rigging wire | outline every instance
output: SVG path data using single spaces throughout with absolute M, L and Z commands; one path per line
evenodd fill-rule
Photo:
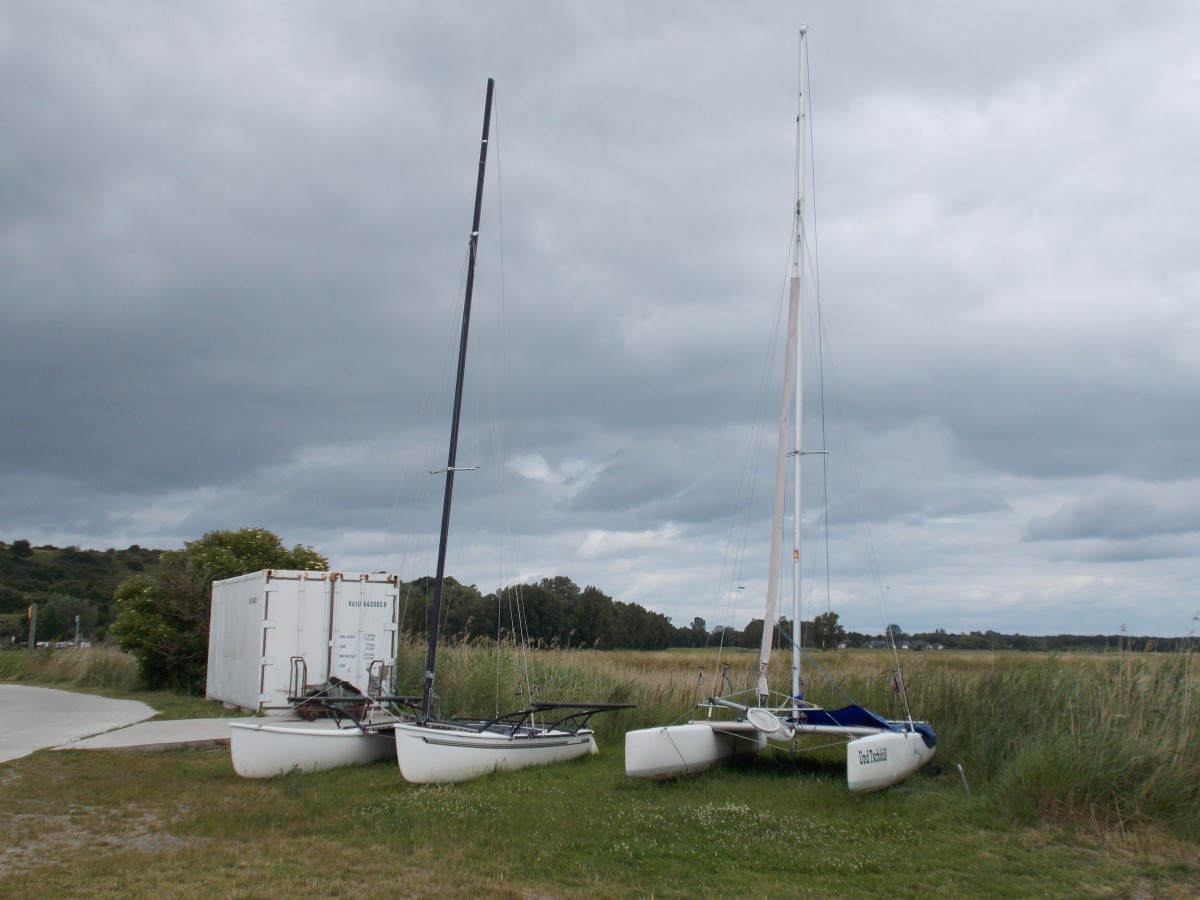
M 499 497 L 499 565 L 496 598 L 497 647 L 501 644 L 505 605 L 508 610 L 508 623 L 514 646 L 513 658 L 518 686 L 531 703 L 537 686 L 532 676 L 528 621 L 523 603 L 520 572 L 515 546 L 512 541 L 504 460 L 505 452 L 496 387 L 499 383 L 502 394 L 508 380 L 507 331 L 507 298 L 504 244 L 503 182 L 499 144 L 499 102 L 493 106 L 493 181 L 498 202 L 499 337 L 490 334 L 489 303 L 478 304 L 484 313 L 476 319 L 484 334 L 472 344 L 482 350 L 482 373 L 473 378 L 477 390 L 471 392 L 475 427 L 468 429 L 475 443 L 476 457 L 481 458 L 481 435 L 490 435 Z M 437 453 L 442 446 L 440 414 L 449 408 L 458 353 L 459 327 L 471 255 L 468 241 L 452 300 L 438 307 L 448 311 L 439 377 L 423 379 L 426 385 L 417 418 L 416 432 L 423 437 L 418 461 L 422 472 L 438 471 Z M 427 529 L 416 524 L 404 528 L 399 570 L 402 586 L 398 624 L 404 631 L 417 577 L 413 568 L 425 557 L 430 536 Z M 393 497 L 384 535 L 394 534 L 401 519 L 401 502 L 411 491 L 403 474 Z M 445 637 L 456 601 L 463 598 L 452 589 L 443 594 L 442 621 L 438 623 L 438 637 Z M 416 479 L 410 514 L 423 513 L 424 478 Z M 503 654 L 496 653 L 496 699 L 498 716 L 502 660 Z M 461 541 L 451 542 L 450 556 L 458 560 L 468 550 Z M 426 631 L 431 613 L 428 594 L 424 606 Z M 506 588 L 506 564 L 510 566 L 513 582 Z M 382 570 L 385 558 L 382 551 L 375 567 Z M 498 371 L 492 350 L 499 346 Z M 479 426 L 486 417 L 491 428 Z M 448 571 L 456 566 L 451 560 Z
M 441 414 L 449 409 L 457 358 L 462 306 L 471 254 L 469 242 L 462 258 L 455 290 L 451 300 L 438 306 L 447 311 L 438 377 L 424 379 L 426 386 L 418 414 L 416 431 L 422 438 L 417 463 L 422 474 L 438 470 L 438 451 L 442 449 Z M 482 380 L 484 389 L 471 392 L 476 427 L 468 429 L 474 441 L 477 458 L 481 458 L 479 437 L 490 430 L 478 426 L 484 417 L 490 421 L 494 458 L 502 461 L 504 453 L 495 393 L 496 378 L 493 371 L 490 340 L 473 341 L 483 350 L 484 374 L 473 379 L 478 386 Z M 415 567 L 427 554 L 430 535 L 427 528 L 414 524 L 403 529 L 404 538 L 399 567 L 403 588 L 398 623 L 403 630 L 407 619 L 417 577 Z M 504 558 L 510 553 L 514 572 L 519 572 L 511 546 L 504 543 L 508 533 L 507 494 L 503 480 L 504 466 L 498 463 L 496 470 L 499 481 L 500 509 L 500 579 L 496 594 L 498 604 L 504 599 Z M 500 251 L 500 381 L 506 382 L 507 363 L 504 307 L 506 303 L 503 252 L 503 216 L 501 212 L 498 231 Z M 401 518 L 401 502 L 411 491 L 403 474 L 394 496 L 384 535 L 395 533 Z M 443 597 L 442 621 L 438 625 L 439 637 L 445 637 L 447 625 L 452 619 L 455 599 L 461 600 L 454 590 L 447 590 Z M 417 478 L 412 489 L 410 515 L 422 512 L 425 478 Z M 519 646 L 527 634 L 527 628 L 516 621 L 511 628 Z M 462 541 L 451 542 L 450 555 L 460 559 L 465 550 Z M 495 182 L 501 210 L 504 203 L 498 171 Z M 486 330 L 489 320 L 485 303 L 480 305 L 486 313 L 477 319 Z M 497 121 L 491 141 L 499 143 L 498 112 L 496 107 L 494 117 Z M 427 595 L 425 605 L 425 627 L 429 625 L 430 608 Z M 384 559 L 381 554 L 376 568 L 382 568 Z M 492 168 L 498 170 L 498 151 Z M 481 398 L 487 409 L 486 416 L 481 410 Z M 497 610 L 497 626 L 503 621 Z M 447 568 L 453 570 L 455 565 L 452 561 Z
M 499 281 L 496 298 L 488 298 L 488 283 L 478 275 L 481 254 L 477 254 L 476 286 L 481 301 L 476 306 L 475 329 L 479 336 L 472 342 L 473 356 L 482 364 L 476 368 L 475 389 L 472 395 L 476 413 L 475 427 L 471 431 L 480 459 L 491 460 L 483 490 L 494 486 L 498 499 L 496 533 L 498 537 L 494 594 L 496 619 L 495 642 L 499 649 L 505 624 L 504 603 L 507 598 L 504 588 L 507 557 L 512 548 L 506 543 L 509 532 L 504 460 L 504 440 L 499 412 L 502 402 L 498 395 L 506 391 L 507 377 L 506 289 L 503 264 L 504 231 L 502 162 L 500 152 L 499 102 L 497 97 L 493 103 L 489 145 L 493 190 L 497 198 L 496 232 L 499 246 Z M 502 653 L 494 654 L 493 699 L 496 716 L 500 713 L 501 684 L 504 679 Z M 510 610 L 508 626 L 516 641 L 519 630 Z M 494 319 L 491 314 L 494 304 L 499 306 L 499 315 Z M 485 453 L 483 445 L 485 438 L 490 445 Z
M 499 496 L 498 529 L 499 541 L 495 593 L 496 607 L 496 645 L 502 647 L 505 616 L 513 642 L 512 666 L 517 688 L 526 704 L 533 704 L 536 685 L 533 675 L 528 623 L 523 600 L 521 572 L 511 525 L 503 420 L 500 411 L 503 407 L 508 385 L 507 286 L 505 263 L 505 219 L 503 193 L 504 175 L 501 151 L 499 97 L 494 101 L 491 143 L 496 201 L 496 232 L 498 236 L 498 315 L 494 318 L 487 313 L 492 308 L 488 303 L 479 304 L 483 314 L 478 319 L 482 340 L 477 341 L 482 361 L 482 395 L 486 405 L 487 428 L 480 426 L 475 429 L 476 436 L 487 434 L 491 440 L 490 456 L 494 465 L 494 485 Z M 507 654 L 497 652 L 495 656 L 494 697 L 498 716 Z
M 812 251 L 809 268 L 813 277 L 813 292 L 817 340 L 816 345 L 818 358 L 817 371 L 820 423 L 822 484 L 823 502 L 822 506 L 825 564 L 826 594 L 826 613 L 832 613 L 832 596 L 830 555 L 829 488 L 829 464 L 826 407 L 826 377 L 825 354 L 827 347 L 823 305 L 821 295 L 819 261 L 819 240 L 816 167 L 816 146 L 812 136 L 815 129 L 815 123 L 811 71 L 805 81 L 808 91 L 808 144 L 806 155 L 812 177 L 809 191 L 812 226 Z M 809 53 L 804 53 L 805 64 L 810 66 Z
M 820 391 L 820 451 L 811 451 L 822 455 L 823 515 L 825 539 L 827 598 L 830 594 L 829 573 L 827 460 L 824 406 L 824 379 L 822 358 L 820 285 L 815 168 L 815 143 L 813 139 L 813 115 L 811 71 L 801 68 L 798 76 L 808 95 L 800 99 L 804 107 L 804 115 L 797 114 L 797 141 L 803 145 L 804 153 L 797 156 L 794 172 L 794 197 L 804 197 L 807 210 L 807 221 L 812 227 L 806 227 L 805 208 L 798 201 L 793 212 L 792 241 L 796 252 L 802 254 L 805 264 L 802 270 L 806 281 L 811 277 L 812 292 L 804 291 L 804 296 L 811 296 L 813 302 L 804 304 L 801 314 L 815 320 L 816 328 L 805 329 L 805 335 L 817 334 L 816 339 L 810 338 L 818 354 L 816 369 Z M 782 615 L 773 625 L 784 643 L 797 642 L 803 662 L 803 611 L 805 604 L 802 585 L 791 584 L 791 590 L 801 594 L 801 615 L 794 615 L 799 621 L 791 623 L 792 635 L 788 635 L 782 628 Z M 809 583 L 815 586 L 817 556 L 812 554 Z M 802 520 L 793 521 L 798 543 L 802 547 Z M 808 52 L 800 52 L 798 66 L 810 66 Z M 790 566 L 783 565 L 782 580 L 794 579 L 789 572 Z M 807 454 L 802 447 L 795 447 L 793 451 L 803 456 Z M 798 261 L 789 259 L 790 265 L 796 268 Z M 800 167 L 800 156 L 805 160 L 805 168 Z
M 468 248 L 463 254 L 455 289 L 451 301 L 442 306 L 448 310 L 445 327 L 439 331 L 444 335 L 440 365 L 441 377 L 427 379 L 414 431 L 419 437 L 420 450 L 411 469 L 423 476 L 437 469 L 440 436 L 435 425 L 440 426 L 442 413 L 449 407 L 448 387 L 452 386 L 457 347 L 456 340 L 456 323 L 461 320 L 461 307 L 470 255 Z M 398 625 L 402 630 L 407 619 L 409 606 L 414 598 L 414 583 L 418 576 L 414 567 L 428 556 L 430 542 L 433 538 L 428 529 L 414 522 L 403 528 L 404 539 L 399 554 L 398 572 L 403 586 Z M 411 483 L 411 502 L 409 514 L 415 517 L 423 508 L 426 497 L 424 477 L 417 477 Z M 384 536 L 394 533 L 400 502 L 405 494 L 405 478 L 402 474 Z M 428 630 L 430 610 L 428 595 L 424 604 L 425 621 L 421 623 L 424 631 Z M 446 613 L 450 608 L 452 598 L 448 593 L 446 600 Z M 384 561 L 382 555 L 376 567 L 382 570 Z
M 822 319 L 822 342 L 825 347 L 824 357 L 832 388 L 832 395 L 841 427 L 841 438 L 859 523 L 864 542 L 867 562 L 873 591 L 886 633 L 898 690 L 905 710 L 906 717 L 912 719 L 894 635 L 891 631 L 890 618 L 885 589 L 879 574 L 878 557 L 870 523 L 863 500 L 862 482 L 847 423 L 848 419 L 842 403 L 838 369 L 828 332 Z

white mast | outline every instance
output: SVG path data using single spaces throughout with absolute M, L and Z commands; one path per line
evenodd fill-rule
M 805 103 L 806 97 L 806 26 L 802 26 L 800 33 L 800 110 L 797 117 L 796 199 L 794 225 L 793 271 L 790 282 L 787 336 L 779 434 L 776 458 L 776 482 L 766 604 L 758 667 L 757 692 L 760 703 L 766 704 L 770 693 L 767 676 L 778 611 L 778 591 L 781 572 L 784 510 L 788 456 L 793 462 L 794 505 L 792 629 L 793 633 L 791 697 L 797 698 L 800 688 L 800 661 L 798 624 L 800 620 L 800 459 L 802 417 L 802 371 L 801 358 L 803 263 L 804 237 L 803 231 Z M 793 423 L 792 450 L 788 450 L 788 422 Z

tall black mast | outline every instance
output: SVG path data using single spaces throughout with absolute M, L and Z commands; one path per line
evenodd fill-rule
M 450 442 L 445 476 L 445 489 L 432 608 L 430 613 L 427 658 L 422 700 L 422 717 L 428 719 L 431 714 L 438 633 L 440 624 L 443 587 L 456 460 L 461 407 L 464 384 L 469 327 L 484 183 L 494 85 L 494 79 L 488 78 L 487 85 L 474 211 L 469 243 L 469 262 L 467 272 Z

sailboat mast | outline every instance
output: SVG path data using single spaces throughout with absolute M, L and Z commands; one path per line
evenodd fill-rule
M 802 412 L 802 305 L 804 236 L 803 231 L 805 102 L 806 96 L 806 25 L 800 31 L 800 110 L 797 116 L 796 196 L 793 227 L 795 245 L 793 249 L 793 271 L 789 286 L 787 333 L 779 431 L 776 458 L 775 486 L 766 603 L 758 665 L 756 693 L 761 704 L 767 703 L 769 696 L 768 672 L 773 640 L 778 617 L 778 596 L 781 577 L 784 516 L 788 459 L 792 459 L 794 496 L 791 698 L 795 701 L 800 695 L 800 652 L 799 645 L 800 599 L 799 584 L 800 562 L 800 459 Z M 793 427 L 789 451 L 789 422 Z
M 441 617 L 442 598 L 456 461 L 460 419 L 465 376 L 468 337 L 482 203 L 494 86 L 494 79 L 488 78 L 473 217 L 469 243 L 469 256 L 466 280 L 450 441 L 445 476 L 445 489 L 432 606 L 430 613 L 426 665 L 422 697 L 422 718 L 431 716 L 439 628 Z
M 787 459 L 792 459 L 793 511 L 792 578 L 792 700 L 798 702 L 800 695 L 800 430 L 803 424 L 804 403 L 802 354 L 804 269 L 804 145 L 805 119 L 804 104 L 806 91 L 805 72 L 808 68 L 808 25 L 800 27 L 800 107 L 796 117 L 796 207 L 793 211 L 792 232 L 796 245 L 792 249 L 792 275 L 787 294 L 787 346 L 784 353 L 784 381 L 779 418 L 779 445 L 775 453 L 775 500 L 770 533 L 770 560 L 767 575 L 767 609 L 763 615 L 762 642 L 758 648 L 758 702 L 767 703 L 770 692 L 767 676 L 779 613 L 779 589 L 784 543 L 784 509 L 787 490 Z M 788 450 L 788 421 L 793 425 L 791 450 Z
M 807 25 L 800 28 L 799 110 L 797 116 L 796 202 L 794 236 L 795 240 L 791 294 L 798 298 L 797 321 L 797 347 L 795 377 L 794 443 L 793 448 L 793 572 L 791 697 L 795 703 L 801 697 L 800 646 L 801 601 L 800 578 L 801 574 L 802 492 L 803 358 L 803 294 L 805 247 L 806 242 L 804 209 L 806 176 L 807 78 Z

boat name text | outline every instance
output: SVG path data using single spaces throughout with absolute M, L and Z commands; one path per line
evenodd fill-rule
M 874 763 L 885 762 L 887 759 L 887 747 L 880 747 L 863 750 L 858 750 L 858 756 L 860 765 L 868 765 Z

